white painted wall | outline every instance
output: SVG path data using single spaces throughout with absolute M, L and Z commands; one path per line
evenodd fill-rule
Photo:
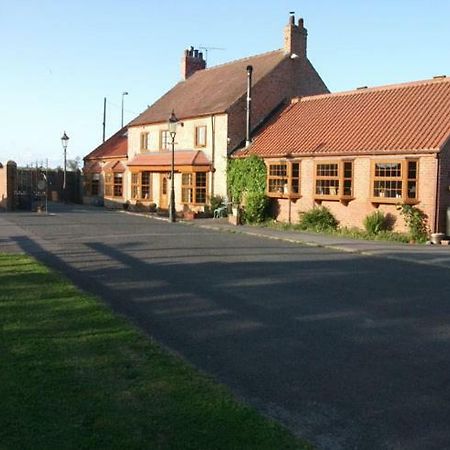
M 203 151 L 210 161 L 214 163 L 215 173 L 209 173 L 209 194 L 226 196 L 226 175 L 227 159 L 228 119 L 226 114 L 219 114 L 221 115 L 208 116 L 182 120 L 183 126 L 178 125 L 175 143 L 175 151 L 180 150 L 199 150 Z M 148 132 L 149 149 L 146 153 L 160 151 L 160 131 L 168 129 L 167 123 L 154 124 L 129 128 L 128 133 L 128 161 L 130 161 L 137 155 L 142 153 L 140 147 L 141 133 Z M 195 147 L 195 129 L 199 126 L 206 126 L 207 130 L 207 139 L 205 147 Z M 176 173 L 175 180 L 175 186 L 177 210 L 182 209 L 181 198 L 181 175 Z M 158 174 L 153 174 L 152 179 L 153 197 L 153 201 L 158 204 L 159 200 L 160 179 Z M 127 174 L 127 184 L 126 199 L 130 199 L 129 182 L 131 176 Z

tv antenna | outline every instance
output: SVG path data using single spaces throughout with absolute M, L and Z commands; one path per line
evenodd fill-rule
M 224 51 L 225 49 L 226 48 L 211 47 L 203 46 L 199 46 L 199 50 L 204 50 L 205 56 L 205 61 L 207 64 L 208 58 L 208 51 L 211 50 L 217 50 Z

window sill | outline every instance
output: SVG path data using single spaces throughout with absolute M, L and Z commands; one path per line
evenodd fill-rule
M 295 200 L 301 198 L 301 196 L 300 194 L 296 194 L 282 193 L 273 192 L 271 193 L 266 193 L 267 197 L 274 198 L 286 199 L 290 199 Z
M 324 195 L 317 195 L 314 197 L 314 201 L 319 204 L 320 204 L 324 201 L 329 201 L 340 202 L 345 205 L 347 205 L 350 201 L 354 200 L 354 197 L 350 196 L 328 195 L 330 196 Z
M 406 199 L 402 197 L 397 197 L 393 198 L 389 197 L 373 197 L 368 200 L 372 203 L 376 205 L 383 204 L 405 204 L 414 205 L 420 203 L 420 201 L 416 199 Z

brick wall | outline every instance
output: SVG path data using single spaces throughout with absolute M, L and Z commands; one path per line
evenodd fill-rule
M 7 193 L 6 188 L 7 190 L 6 175 L 6 167 L 4 166 L 0 163 L 0 210 L 4 210 L 6 209 L 7 199 Z
M 447 222 L 447 209 L 450 208 L 450 140 L 440 153 L 440 160 L 439 183 L 440 187 L 439 191 L 438 224 L 437 232 L 446 232 L 448 227 Z M 450 231 L 446 234 L 450 235 Z
M 383 204 L 375 205 L 368 199 L 371 195 L 371 160 L 386 161 L 404 159 L 408 157 L 419 158 L 419 166 L 418 191 L 419 202 L 416 206 L 428 214 L 430 227 L 434 232 L 435 188 L 437 161 L 434 155 L 402 155 L 400 156 L 384 156 L 380 157 L 372 156 L 362 156 L 354 158 L 353 175 L 354 199 L 346 203 L 328 200 L 324 200 L 320 203 L 330 209 L 342 226 L 363 228 L 363 221 L 366 216 L 374 212 L 377 208 L 385 213 L 391 214 L 395 219 L 394 229 L 398 231 L 405 231 L 405 225 L 394 204 Z M 278 212 L 277 220 L 288 222 L 290 217 L 292 223 L 298 222 L 299 212 L 307 211 L 318 204 L 314 198 L 314 165 L 316 161 L 329 162 L 339 161 L 343 158 L 327 157 L 329 158 L 300 158 L 300 198 L 291 202 L 287 199 L 274 199 L 275 208 Z M 446 177 L 450 169 L 449 158 L 447 158 L 448 169 L 445 175 Z
M 252 91 L 252 131 L 257 127 L 283 102 L 289 102 L 292 97 L 321 94 L 329 92 L 326 86 L 308 59 L 301 58 L 291 59 L 288 55 L 275 69 L 253 86 Z M 228 136 L 230 140 L 228 146 L 229 151 L 232 151 L 245 140 L 246 120 L 246 93 L 229 109 L 228 130 Z

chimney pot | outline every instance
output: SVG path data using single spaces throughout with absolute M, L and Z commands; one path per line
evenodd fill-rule
M 198 50 L 191 46 L 189 50 L 185 50 L 184 55 L 182 59 L 181 68 L 182 79 L 186 79 L 193 75 L 196 71 L 201 70 L 206 68 L 206 62 L 203 58 L 203 54 Z
M 292 11 L 288 14 L 290 14 L 289 24 L 291 25 L 295 25 L 295 13 L 296 12 Z
M 286 26 L 284 29 L 284 53 L 287 55 L 292 55 L 294 54 L 301 58 L 306 58 L 307 52 L 307 31 L 304 25 L 303 18 L 300 18 L 298 22 L 298 27 L 295 23 L 294 13 L 291 12 L 290 22 Z

